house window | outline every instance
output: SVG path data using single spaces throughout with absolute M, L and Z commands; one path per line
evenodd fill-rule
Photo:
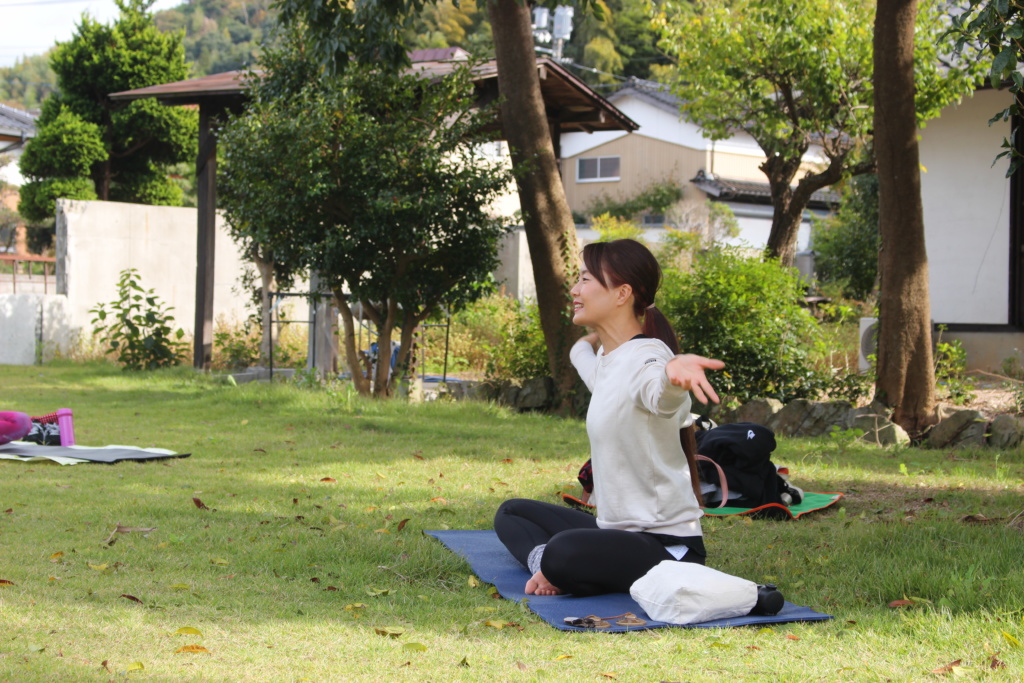
M 603 157 L 581 158 L 577 160 L 577 178 L 578 182 L 618 181 L 620 176 L 620 157 L 614 156 L 612 157 Z
M 643 224 L 652 226 L 657 225 L 663 225 L 665 221 L 665 218 L 663 214 L 645 214 L 643 217 Z

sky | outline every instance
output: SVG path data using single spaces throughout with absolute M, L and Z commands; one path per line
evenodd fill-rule
M 114 0 L 0 0 L 0 67 L 12 66 L 19 57 L 41 54 L 58 42 L 64 42 L 70 39 L 75 32 L 76 24 L 83 12 L 87 12 L 95 19 L 103 23 L 111 23 L 118 15 L 119 11 Z M 184 4 L 185 0 L 157 0 L 149 11 L 154 12 Z

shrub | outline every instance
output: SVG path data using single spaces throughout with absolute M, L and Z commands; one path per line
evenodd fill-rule
M 486 368 L 487 379 L 502 380 L 525 379 L 548 376 L 550 373 L 547 360 L 547 350 L 540 324 L 538 308 L 536 302 L 521 306 L 517 304 L 512 314 L 501 329 L 501 335 L 498 344 L 494 347 Z
M 824 283 L 842 283 L 844 293 L 847 297 L 864 300 L 874 288 L 876 278 L 879 243 L 878 224 L 878 177 L 872 174 L 855 177 L 847 182 L 843 190 L 841 208 L 834 216 L 814 222 L 812 243 L 816 256 L 815 265 L 818 279 Z
M 442 314 L 430 319 L 422 334 L 417 351 L 417 370 L 438 375 L 445 369 L 445 352 L 446 334 L 448 347 L 447 368 L 449 374 L 458 373 L 476 378 L 484 377 L 487 365 L 496 347 L 501 344 L 503 332 L 509 321 L 517 315 L 520 305 L 515 299 L 497 294 L 491 294 L 472 303 L 451 316 L 450 329 L 446 330 L 445 318 Z
M 96 315 L 93 320 L 94 334 L 102 339 L 111 353 L 115 353 L 124 370 L 150 370 L 179 364 L 187 346 L 181 341 L 184 333 L 181 329 L 173 330 L 174 318 L 170 315 L 171 307 L 165 307 L 152 290 L 145 291 L 139 283 L 139 274 L 135 268 L 122 270 L 118 284 L 119 298 L 109 304 L 112 310 L 109 314 L 104 303 L 99 304 L 88 312 Z
M 781 267 L 777 261 L 745 257 L 736 249 L 721 246 L 700 254 L 689 273 L 667 268 L 659 306 L 669 319 L 680 338 L 680 346 L 684 351 L 724 360 L 726 369 L 713 375 L 712 382 L 719 392 L 743 401 L 758 397 L 773 397 L 784 401 L 817 395 L 824 386 L 825 377 L 814 368 L 809 354 L 819 336 L 816 320 L 799 304 L 803 287 L 796 269 Z

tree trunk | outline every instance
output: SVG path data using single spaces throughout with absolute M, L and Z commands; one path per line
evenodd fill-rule
M 514 164 L 526 235 L 533 267 L 541 325 L 547 346 L 549 369 L 555 381 L 558 407 L 564 411 L 570 404 L 576 377 L 569 358 L 569 350 L 580 333 L 572 324 L 569 293 L 578 270 L 578 250 L 574 223 L 565 195 L 549 129 L 534 55 L 530 4 L 518 0 L 489 0 L 488 11 L 494 38 L 499 87 L 502 98 L 501 111 L 504 132 Z
M 931 332 L 927 258 L 920 184 L 920 169 L 915 102 L 913 43 L 917 5 L 916 0 L 878 0 L 874 37 L 875 89 L 874 144 L 879 184 L 879 229 L 881 241 L 879 272 L 881 282 L 877 366 L 876 397 L 894 410 L 893 420 L 914 434 L 934 421 L 935 387 Z
M 795 160 L 769 155 L 766 161 L 761 164 L 760 168 L 768 178 L 773 206 L 773 219 L 766 248 L 768 255 L 778 259 L 781 265 L 789 267 L 793 265 L 795 258 L 795 246 L 804 206 L 794 207 L 792 183 L 800 166 L 800 157 Z
M 261 362 L 265 363 L 269 361 L 271 350 L 276 343 L 278 336 L 278 330 L 271 322 L 271 309 L 272 303 L 270 295 L 275 286 L 274 264 L 272 260 L 264 260 L 258 248 L 254 247 L 251 251 L 250 256 L 260 275 L 261 289 L 261 305 L 260 310 L 262 334 L 260 348 L 260 354 Z
M 370 379 L 364 374 L 360 354 L 356 345 L 355 324 L 352 311 L 346 296 L 341 290 L 334 290 L 335 305 L 339 310 L 343 325 L 343 335 L 342 344 L 345 350 L 346 358 L 353 383 L 360 395 L 370 395 Z

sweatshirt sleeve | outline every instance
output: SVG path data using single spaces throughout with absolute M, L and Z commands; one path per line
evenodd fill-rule
M 666 364 L 673 357 L 667 348 L 662 352 L 654 347 L 640 356 L 640 366 L 631 390 L 633 401 L 649 412 L 660 417 L 668 417 L 682 411 L 688 415 L 691 403 L 690 392 L 668 382 L 666 371 Z
M 597 364 L 597 355 L 590 343 L 581 339 L 574 344 L 570 351 L 570 359 L 588 390 L 593 391 L 594 377 Z

